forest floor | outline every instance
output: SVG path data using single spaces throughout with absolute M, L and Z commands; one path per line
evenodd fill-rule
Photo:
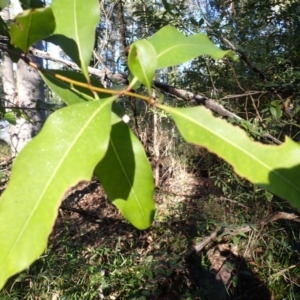
M 67 252 L 66 245 L 61 243 L 62 238 L 72 239 L 72 246 L 76 249 L 82 249 L 82 255 L 89 260 L 95 255 L 95 249 L 116 249 L 123 258 L 124 270 L 120 273 L 127 273 L 131 266 L 126 266 L 126 256 L 131 257 L 133 250 L 136 254 L 132 265 L 140 264 L 141 269 L 147 269 L 141 278 L 141 286 L 137 289 L 122 291 L 116 282 L 111 282 L 108 288 L 98 287 L 100 299 L 171 299 L 222 299 L 239 299 L 243 294 L 243 299 L 272 299 L 269 292 L 247 265 L 250 261 L 246 262 L 244 258 L 239 255 L 239 247 L 230 241 L 216 242 L 201 253 L 186 256 L 196 241 L 200 241 L 204 234 L 209 235 L 212 230 L 221 225 L 216 223 L 228 222 L 228 213 L 232 214 L 232 205 L 217 200 L 221 193 L 215 186 L 211 179 L 184 172 L 179 179 L 170 178 L 164 183 L 162 188 L 156 190 L 156 199 L 157 214 L 155 222 L 149 230 L 139 231 L 126 222 L 112 203 L 108 201 L 100 184 L 95 180 L 90 183 L 82 183 L 68 192 L 59 212 L 59 216 L 49 241 L 49 247 L 59 256 L 63 256 Z M 142 265 L 150 257 L 152 261 L 147 267 Z M 224 265 L 228 266 L 225 271 L 220 271 Z M 114 272 L 108 267 L 107 272 Z M 108 259 L 102 257 L 100 261 Z M 105 279 L 105 270 L 102 275 Z
M 138 299 L 142 300 L 175 299 L 260 299 L 264 300 L 277 299 L 277 291 L 281 295 L 295 292 L 298 282 L 289 272 L 290 268 L 300 268 L 296 265 L 278 268 L 278 264 L 266 257 L 271 243 L 266 239 L 270 234 L 270 228 L 259 232 L 253 231 L 247 234 L 240 233 L 228 238 L 224 236 L 214 239 L 197 253 L 191 251 L 194 246 L 224 226 L 241 225 L 240 216 L 244 215 L 254 217 L 251 207 L 231 199 L 224 198 L 212 179 L 182 169 L 176 176 L 170 177 L 162 183 L 160 188 L 155 190 L 155 199 L 157 211 L 155 220 L 150 229 L 142 231 L 136 229 L 126 221 L 115 207 L 107 198 L 99 182 L 95 179 L 90 182 L 82 182 L 67 192 L 61 206 L 45 253 L 29 269 L 11 278 L 0 295 L 0 300 L 25 299 L 44 300 L 81 299 L 93 300 L 110 299 Z M 274 232 L 283 229 L 271 228 Z M 283 251 L 278 246 L 276 251 Z

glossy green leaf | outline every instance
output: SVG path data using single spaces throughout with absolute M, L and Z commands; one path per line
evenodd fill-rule
M 143 147 L 135 135 L 130 129 L 117 115 L 113 114 L 112 119 L 113 124 L 111 132 L 109 146 L 106 154 L 95 170 L 95 174 L 100 180 L 109 198 L 118 208 L 122 213 L 126 219 L 139 229 L 145 229 L 149 227 L 153 221 L 155 210 L 155 206 L 153 198 L 154 187 L 151 167 L 146 155 Z
M 130 70 L 134 76 L 138 78 L 140 82 L 141 82 L 147 87 L 149 95 L 151 92 L 151 84 L 157 68 L 157 55 L 155 50 L 151 43 L 146 40 L 141 40 L 131 45 L 128 60 L 128 65 Z
M 55 26 L 55 22 L 52 10 L 49 6 L 48 8 L 44 8 L 34 9 L 27 10 L 18 15 L 13 22 L 10 27 L 11 43 L 14 46 L 19 48 L 25 52 L 27 52 L 30 46 L 31 46 L 36 42 L 48 36 L 54 32 Z
M 56 36 L 56 40 L 61 47 L 80 67 L 87 80 L 89 80 L 88 71 L 87 67 L 88 67 L 91 57 L 95 39 L 95 31 L 100 19 L 99 0 L 88 0 L 90 1 L 83 0 L 53 0 L 52 7 L 56 23 L 56 28 L 55 32 Z
M 14 162 L 11 179 L 8 186 L 0 200 L 0 289 L 9 277 L 29 266 L 44 251 L 48 236 L 52 229 L 61 200 L 66 190 L 82 180 L 90 180 L 95 167 L 105 154 L 107 149 L 111 125 L 111 103 L 114 98 L 110 98 L 103 101 L 82 103 L 66 107 L 52 114 L 47 120 L 40 134 L 31 141 L 21 152 Z
M 166 67 L 180 64 L 188 61 L 198 56 L 203 55 L 209 55 L 215 59 L 219 59 L 227 55 L 234 57 L 233 51 L 225 51 L 220 49 L 213 44 L 208 38 L 205 34 L 195 34 L 190 36 L 186 36 L 178 31 L 175 27 L 169 25 L 164 27 L 147 40 L 153 45 L 157 54 L 157 68 L 162 68 Z
M 55 94 L 61 98 L 67 105 L 70 105 L 82 102 L 87 100 L 84 95 L 86 95 L 92 98 L 95 96 L 90 89 L 74 85 L 73 86 L 69 83 L 61 80 L 55 77 L 55 74 L 57 74 L 82 83 L 87 84 L 87 82 L 83 74 L 78 72 L 71 71 L 57 70 L 48 70 L 43 71 L 39 71 L 41 76 L 45 82 Z M 103 88 L 102 84 L 97 80 L 92 78 L 90 81 L 93 86 Z M 97 93 L 98 97 L 101 99 L 109 96 L 109 94 Z
M 287 200 L 296 208 L 300 211 L 300 146 L 288 138 L 281 146 L 275 146 L 265 145 L 252 141 L 240 128 L 232 126 L 224 120 L 213 117 L 210 111 L 203 107 L 179 108 L 174 108 L 161 105 L 156 105 L 171 114 L 175 121 L 183 137 L 189 142 L 206 147 L 210 151 L 215 153 L 234 167 L 236 173 L 244 177 L 263 188 Z

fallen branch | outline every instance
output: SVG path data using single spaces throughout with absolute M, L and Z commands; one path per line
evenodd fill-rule
M 112 81 L 113 82 L 115 82 L 119 84 L 127 84 L 128 82 L 127 78 L 123 75 L 118 73 L 117 74 L 113 74 L 108 68 L 105 68 L 105 70 L 95 69 L 97 68 L 88 67 L 88 70 L 89 74 L 94 75 L 100 78 L 104 78 L 105 77 Z M 75 70 L 79 71 L 81 70 L 76 63 L 54 56 L 52 54 L 33 48 L 29 49 L 34 56 L 60 63 L 66 66 Z
M 203 241 L 197 244 L 190 250 L 186 256 L 187 260 L 192 254 L 197 253 L 204 249 L 208 244 L 214 241 L 219 237 L 228 236 L 234 236 L 241 233 L 246 233 L 251 231 L 256 230 L 272 222 L 280 220 L 288 220 L 298 222 L 300 222 L 300 216 L 293 213 L 280 212 L 276 212 L 260 220 L 255 224 L 251 224 L 243 226 L 237 227 L 236 226 L 233 230 L 230 226 L 226 227 L 222 227 L 218 230 L 213 232 L 209 236 L 204 238 Z
M 229 118 L 234 119 L 240 123 L 242 122 L 246 122 L 245 120 L 233 113 L 226 109 L 221 105 L 212 99 L 208 98 L 204 95 L 194 94 L 185 90 L 181 89 L 156 81 L 154 81 L 154 86 L 158 88 L 164 92 L 168 93 L 182 99 L 183 100 L 196 103 L 198 105 L 204 105 L 204 106 L 212 111 L 217 113 L 222 116 Z M 280 145 L 282 142 L 271 135 L 267 132 L 262 136 L 271 140 L 276 144 Z
M 226 201 L 233 203 L 237 205 L 245 208 L 247 209 L 249 208 L 245 205 L 236 200 L 231 199 L 223 197 L 222 195 L 220 198 L 219 196 L 219 200 Z
M 195 94 L 190 92 L 158 81 L 154 81 L 153 83 L 155 87 L 161 90 L 161 91 L 177 97 L 184 101 L 187 101 L 198 105 L 202 105 L 214 112 L 224 117 L 234 119 L 240 123 L 246 121 L 228 110 L 214 100 L 200 94 Z M 102 79 L 106 78 L 115 83 L 120 84 L 128 84 L 128 80 L 125 74 L 119 74 L 121 73 L 114 74 L 107 68 L 104 66 L 104 70 L 100 70 L 92 67 L 88 67 L 88 72 Z M 74 63 L 54 56 L 49 53 L 33 48 L 30 49 L 31 53 L 36 56 L 45 59 L 61 63 L 75 70 L 80 71 L 80 68 Z M 282 142 L 274 137 L 268 133 L 266 133 L 262 136 L 271 140 L 276 144 L 281 144 Z M 234 95 L 230 95 L 231 98 Z

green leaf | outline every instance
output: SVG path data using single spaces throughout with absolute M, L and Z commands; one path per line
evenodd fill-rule
M 157 54 L 157 69 L 180 64 L 188 61 L 198 56 L 203 55 L 209 55 L 215 59 L 219 59 L 227 55 L 234 57 L 233 52 L 229 50 L 227 51 L 222 50 L 215 46 L 208 38 L 205 34 L 195 34 L 190 36 L 186 36 L 178 31 L 174 26 L 168 25 L 159 30 L 159 31 L 147 40 L 147 41 L 151 43 L 155 49 Z
M 61 100 L 65 102 L 65 104 L 70 105 L 81 103 L 81 102 L 86 101 L 83 96 L 78 93 L 73 89 L 72 88 L 70 84 L 59 79 L 55 77 L 55 74 L 59 74 L 66 77 L 86 83 L 86 81 L 85 77 L 81 74 L 77 72 L 68 71 L 52 70 L 49 70 L 45 71 L 39 71 L 39 73 L 45 82 L 54 93 L 61 98 Z M 91 91 L 87 91 L 88 93 Z
M 117 115 L 113 114 L 112 119 L 113 124 L 111 132 L 109 146 L 106 155 L 96 168 L 95 173 L 101 182 L 109 198 L 118 208 L 126 219 L 139 229 L 145 229 L 149 227 L 153 221 L 155 210 L 155 206 L 153 198 L 154 187 L 151 167 L 146 155 L 143 147 L 135 135 L 130 129 Z
M 11 44 L 19 48 L 25 52 L 27 52 L 30 46 L 31 46 L 36 42 L 52 34 L 55 28 L 55 22 L 51 7 L 43 8 L 27 10 L 18 15 L 15 19 L 10 28 Z
M 273 199 L 274 195 L 270 193 L 267 191 L 266 190 L 264 194 L 267 201 L 268 202 L 270 203 Z
M 253 142 L 240 128 L 233 126 L 224 120 L 213 117 L 210 111 L 203 107 L 179 108 L 173 108 L 157 104 L 158 107 L 170 113 L 174 120 L 182 135 L 188 142 L 206 147 L 210 151 L 218 155 L 232 165 L 236 173 L 265 189 L 287 200 L 296 208 L 300 211 L 300 202 L 299 198 L 300 192 L 300 146 L 287 137 L 283 145 L 277 146 L 264 145 L 257 142 Z
M 239 243 L 239 237 L 235 236 L 233 236 L 232 240 L 234 245 L 236 245 L 236 247 Z
M 109 98 L 104 101 L 82 103 L 66 107 L 52 114 L 47 120 L 41 132 L 23 149 L 14 162 L 11 179 L 7 188 L 3 194 L 0 201 L 0 289 L 9 277 L 26 268 L 42 253 L 45 248 L 48 236 L 52 229 L 61 200 L 66 190 L 82 180 L 90 180 L 95 167 L 105 154 L 107 149 L 111 125 L 111 103 L 114 98 Z
M 55 70 L 46 70 L 39 72 L 41 76 L 45 82 L 55 94 L 61 98 L 67 105 L 70 105 L 82 102 L 87 100 L 84 95 L 91 97 L 95 96 L 90 89 L 74 85 L 73 86 L 69 83 L 61 80 L 55 77 L 55 73 L 75 81 L 80 82 L 84 84 L 88 84 L 83 74 L 78 72 L 71 71 Z M 98 80 L 91 78 L 90 82 L 93 86 L 103 88 L 102 84 Z M 108 94 L 101 93 L 97 93 L 99 98 L 104 98 L 108 96 Z
M 278 101 L 273 101 L 271 102 L 270 111 L 271 113 L 274 118 L 278 120 L 279 119 L 282 117 L 282 104 Z
M 155 50 L 151 43 L 146 40 L 140 40 L 133 44 L 130 48 L 128 59 L 128 65 L 130 70 L 134 76 L 138 78 L 141 83 L 142 83 L 147 87 L 149 95 L 151 95 L 151 84 L 157 68 L 156 61 L 157 63 L 157 55 Z
M 57 34 L 56 39 L 61 47 L 80 67 L 87 80 L 89 80 L 88 70 L 87 67 L 90 61 L 94 44 L 95 36 L 95 31 L 100 19 L 99 0 L 91 0 L 87 1 L 83 0 L 53 0 L 52 7 L 56 23 L 56 27 L 55 34 Z
M 14 125 L 16 125 L 16 118 L 14 113 L 12 112 L 8 112 L 4 114 L 3 118 L 11 124 Z

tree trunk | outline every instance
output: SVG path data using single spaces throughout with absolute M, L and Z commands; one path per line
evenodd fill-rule
M 28 117 L 30 121 L 29 121 L 22 117 L 17 117 L 17 122 L 16 126 L 11 126 L 10 130 L 11 138 L 12 154 L 17 155 L 20 151 L 31 139 L 34 136 L 38 133 L 42 126 L 42 122 L 43 122 L 45 118 L 45 114 L 43 110 L 39 111 L 35 110 L 37 100 L 44 100 L 44 93 L 43 84 L 39 75 L 35 69 L 29 67 L 24 61 L 20 60 L 17 64 L 17 69 L 16 73 L 17 77 L 17 88 L 18 94 L 15 100 L 15 106 L 19 107 L 24 110 Z
M 12 60 L 6 52 L 2 52 L 2 76 L 3 90 L 5 95 L 4 97 L 5 101 L 1 101 L 1 107 L 5 107 L 10 106 L 14 103 L 15 94 L 16 94 L 15 88 L 15 84 Z M 1 129 L 0 130 L 0 140 L 4 140 L 7 144 L 11 145 L 11 141 L 9 131 L 8 132 L 9 127 L 9 123 L 5 120 L 1 120 L 0 125 Z M 9 14 L 9 7 L 7 6 L 2 10 L 0 14 L 3 20 L 5 21 L 9 20 L 10 15 Z
M 3 76 L 3 84 L 6 102 L 6 106 L 11 106 L 20 108 L 20 112 L 25 113 L 28 117 L 28 119 L 21 115 L 17 115 L 17 123 L 15 126 L 11 125 L 9 131 L 12 156 L 16 156 L 25 145 L 30 141 L 33 136 L 37 134 L 40 129 L 45 118 L 45 112 L 42 110 L 38 111 L 35 109 L 36 105 L 36 100 L 44 100 L 44 90 L 42 81 L 37 71 L 27 65 L 24 61 L 20 60 L 17 64 L 16 77 L 16 85 L 15 82 L 12 64 L 12 62 L 7 54 L 3 53 L 3 60 L 2 64 Z M 4 20 L 9 20 L 9 7 L 7 7 L 0 13 Z M 20 12 L 21 8 L 18 3 L 14 3 L 14 13 L 16 14 Z M 41 41 L 35 45 L 38 49 L 43 50 L 43 45 Z M 38 64 L 42 64 L 43 60 L 35 59 Z M 0 138 L 4 140 L 4 138 L 0 136 Z M 8 142 L 7 139 L 4 141 Z

